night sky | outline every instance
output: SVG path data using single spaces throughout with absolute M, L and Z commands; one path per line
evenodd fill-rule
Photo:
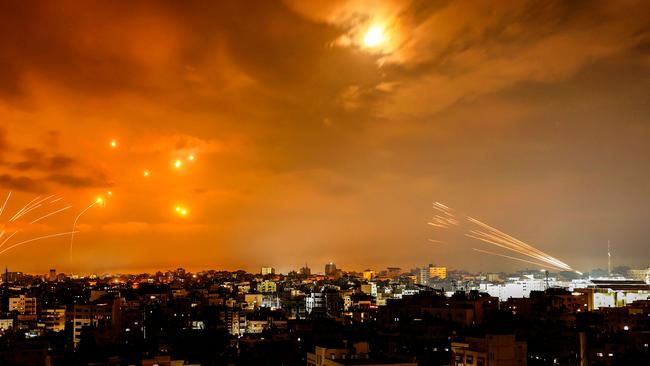
M 437 201 L 485 221 L 581 270 L 607 266 L 607 240 L 611 240 L 613 265 L 650 266 L 650 1 L 275 1 L 0 1 L 0 206 L 12 191 L 0 224 L 6 235 L 20 229 L 0 250 L 25 239 L 71 231 L 75 217 L 99 197 L 104 199 L 79 217 L 71 261 L 68 235 L 33 241 L 0 254 L 0 267 L 42 273 L 51 268 L 76 272 L 147 271 L 179 267 L 258 270 L 261 265 L 272 265 L 285 272 L 307 264 L 319 272 L 329 260 L 350 271 L 395 266 L 406 269 L 430 263 L 471 270 L 514 270 L 527 264 L 471 251 L 481 243 L 426 225 L 435 213 L 431 204 Z M 18 221 L 8 222 L 12 215 L 37 196 L 61 195 L 65 199 L 49 204 L 55 196 Z M 32 225 L 29 219 L 68 205 L 72 206 Z

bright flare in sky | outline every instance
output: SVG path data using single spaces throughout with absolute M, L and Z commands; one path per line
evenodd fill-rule
M 193 155 L 191 155 L 187 158 L 191 161 L 193 161 L 195 158 L 195 156 Z
M 145 170 L 143 174 L 146 178 L 147 177 L 149 176 L 149 171 Z
M 375 47 L 386 41 L 387 37 L 385 33 L 385 29 L 381 26 L 375 25 L 369 28 L 364 37 L 363 41 L 365 46 L 370 47 Z
M 174 164 L 174 165 L 176 168 L 180 168 L 182 165 L 182 164 L 181 160 L 176 160 Z
M 112 148 L 116 148 L 117 146 L 117 141 L 115 140 L 111 140 L 110 145 Z

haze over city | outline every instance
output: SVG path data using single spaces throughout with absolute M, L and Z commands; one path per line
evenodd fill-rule
M 650 101 L 650 9 L 646 1 L 583 2 L 293 1 L 189 2 L 4 1 L 0 5 L 0 205 L 9 196 L 0 229 L 16 230 L 7 220 L 33 199 L 53 195 L 51 210 L 68 208 L 32 225 L 25 225 L 5 246 L 39 236 L 75 231 L 73 249 L 70 234 L 30 242 L 0 254 L 0 266 L 41 274 L 51 267 L 67 273 L 134 272 L 173 268 L 251 270 L 267 265 L 285 273 L 306 264 L 318 269 L 331 261 L 349 270 L 395 266 L 406 269 L 434 262 L 455 269 L 494 271 L 539 267 L 471 249 L 496 250 L 467 236 L 427 225 L 438 212 L 432 206 L 435 201 L 490 224 L 581 271 L 607 267 L 608 240 L 614 264 L 647 268 L 650 195 Z

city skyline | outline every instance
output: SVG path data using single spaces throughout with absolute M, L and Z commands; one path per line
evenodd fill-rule
M 295 271 L 306 263 L 335 263 L 341 268 L 414 268 L 430 263 L 476 271 L 511 271 L 527 264 L 485 253 L 513 254 L 467 236 L 427 225 L 437 213 L 432 204 L 439 201 L 467 217 L 483 221 L 544 253 L 523 259 L 548 265 L 565 265 L 580 272 L 607 267 L 610 242 L 612 266 L 648 267 L 650 187 L 650 105 L 647 92 L 650 88 L 650 9 L 647 2 L 525 3 L 505 1 L 497 4 L 383 1 L 367 6 L 361 1 L 303 2 L 289 0 L 246 3 L 84 2 L 2 2 L 0 11 L 0 206 L 6 201 L 0 227 L 0 265 L 32 273 L 51 268 L 76 273 L 134 272 L 176 267 L 253 270 L 262 264 Z M 27 204 L 52 196 L 20 220 L 8 221 Z M 46 235 L 57 235 L 8 249 L 11 245 Z

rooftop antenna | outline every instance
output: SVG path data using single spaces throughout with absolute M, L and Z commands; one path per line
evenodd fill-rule
M 611 251 L 610 240 L 608 240 L 608 244 L 607 248 L 608 252 L 607 251 L 608 259 L 608 276 L 611 277 Z

